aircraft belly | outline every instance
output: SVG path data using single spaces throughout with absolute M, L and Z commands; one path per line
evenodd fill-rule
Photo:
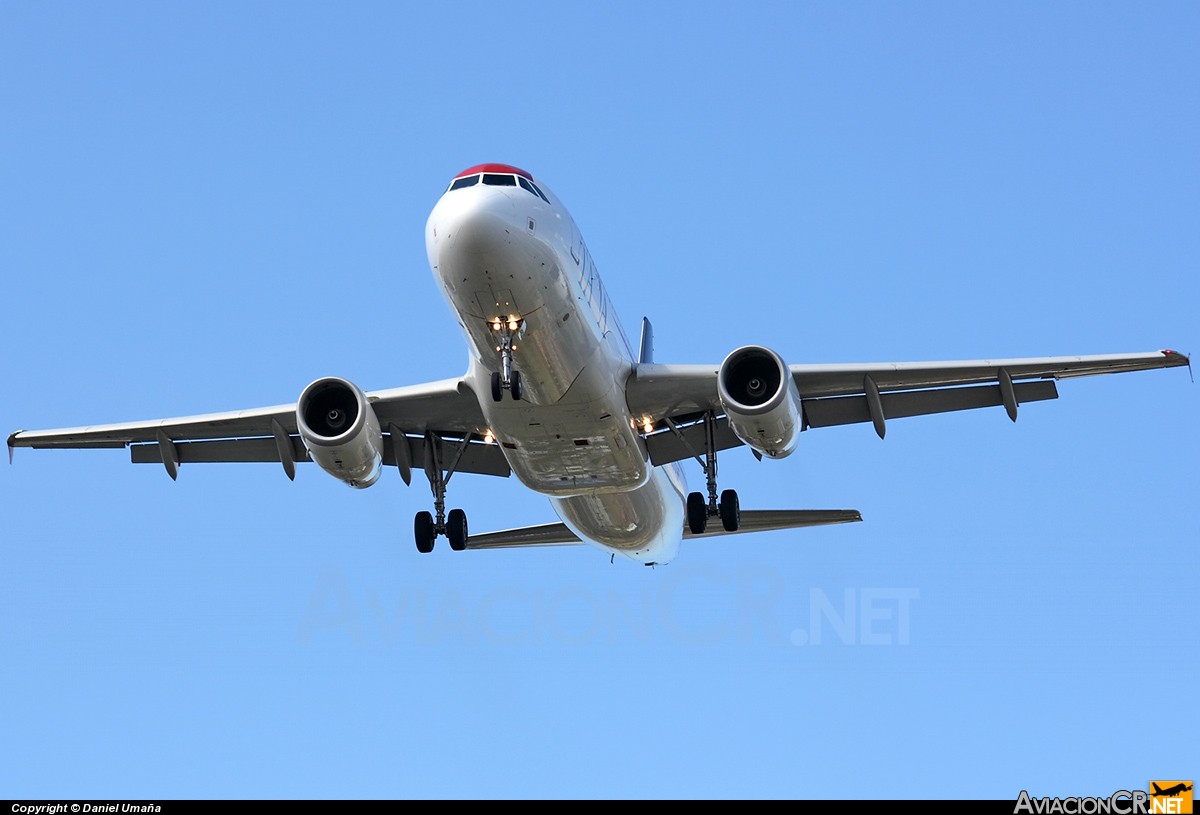
M 538 405 L 523 401 L 481 399 L 481 407 L 517 478 L 531 489 L 549 496 L 564 496 L 628 491 L 645 485 L 651 469 L 642 439 L 634 430 L 625 404 L 624 387 L 630 364 L 609 355 L 607 345 L 593 348 L 590 359 L 562 398 L 554 405 Z M 478 369 L 474 377 L 479 392 L 486 374 L 486 369 Z
M 648 477 L 649 465 L 636 445 L 627 439 L 628 427 L 624 432 L 612 422 L 578 422 L 552 420 L 530 429 L 522 445 L 505 451 L 516 476 L 531 489 L 547 495 L 564 496 L 630 491 L 643 485 Z
M 646 563 L 665 563 L 672 559 L 677 551 L 682 535 L 684 521 L 681 494 L 663 471 L 655 471 L 645 485 L 638 489 L 622 493 L 581 496 L 551 500 L 553 507 L 564 523 L 582 539 Z

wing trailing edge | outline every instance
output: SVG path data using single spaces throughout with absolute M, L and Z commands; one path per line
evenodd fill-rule
M 735 532 L 727 532 L 716 522 L 705 532 L 697 536 L 685 528 L 682 533 L 684 539 L 725 537 L 740 534 L 820 526 L 863 521 L 858 510 L 742 510 L 739 530 Z M 564 523 L 551 523 L 472 535 L 467 540 L 467 550 L 530 547 L 581 544 L 581 540 Z

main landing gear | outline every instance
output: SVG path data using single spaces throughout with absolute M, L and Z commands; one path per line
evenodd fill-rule
M 520 401 L 522 389 L 521 373 L 513 368 L 513 353 L 516 349 L 514 339 L 524 326 L 524 319 L 510 314 L 507 318 L 496 317 L 488 324 L 491 330 L 497 337 L 496 351 L 501 355 L 501 370 L 491 374 L 491 392 L 493 401 L 502 401 L 504 390 L 509 390 L 514 401 Z
M 426 458 L 426 472 L 434 497 L 434 513 L 423 511 L 417 513 L 414 520 L 414 535 L 417 550 L 422 553 L 432 552 L 438 534 L 446 535 L 452 550 L 459 551 L 466 550 L 468 538 L 468 527 L 466 513 L 460 509 L 453 509 L 446 513 L 445 505 L 446 487 L 473 435 L 468 433 L 456 446 L 450 463 L 443 470 L 442 459 L 442 440 L 432 432 L 427 432 L 424 445 L 429 452 Z
M 736 490 L 728 489 L 720 492 L 718 500 L 716 447 L 715 442 L 715 417 L 710 411 L 704 416 L 705 436 L 705 453 L 703 459 L 691 446 L 675 423 L 667 419 L 668 426 L 687 446 L 704 470 L 707 483 L 707 498 L 701 492 L 692 492 L 686 498 L 686 518 L 690 532 L 696 535 L 705 533 L 710 518 L 719 517 L 723 528 L 727 532 L 737 532 L 740 526 L 740 504 Z

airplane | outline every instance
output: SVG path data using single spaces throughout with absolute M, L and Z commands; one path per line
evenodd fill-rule
M 1163 796 L 1166 797 L 1172 797 L 1184 792 L 1192 790 L 1192 785 L 1185 782 L 1178 783 L 1164 790 L 1159 787 L 1157 783 L 1151 782 L 1153 789 L 1152 796 L 1157 797 Z
M 652 325 L 643 318 L 637 349 L 629 341 L 583 237 L 567 210 L 544 182 L 510 164 L 475 165 L 455 175 L 428 217 L 425 233 L 428 264 L 470 347 L 468 370 L 460 377 L 366 393 L 345 378 L 330 376 L 312 381 L 293 404 L 160 420 L 13 433 L 8 439 L 10 464 L 14 448 L 129 448 L 134 463 L 158 463 L 175 479 L 181 465 L 204 462 L 277 462 L 293 480 L 297 462 L 314 461 L 321 469 L 354 488 L 369 488 L 393 465 L 408 486 L 414 470 L 423 470 L 433 491 L 433 510 L 416 513 L 413 534 L 418 552 L 429 553 L 442 535 L 453 551 L 585 543 L 645 565 L 666 564 L 676 555 L 683 539 L 861 521 L 857 510 L 741 510 L 736 490 L 718 490 L 717 454 L 744 445 L 758 458 L 783 459 L 795 450 L 804 431 L 843 424 L 870 423 L 881 439 L 892 418 L 1001 406 L 1014 422 L 1021 404 L 1057 398 L 1057 379 L 1189 365 L 1188 356 L 1172 351 L 1115 355 L 903 363 L 788 365 L 777 351 L 760 345 L 739 346 L 717 364 L 673 364 L 654 361 Z M 458 472 L 508 477 L 547 497 L 561 522 L 471 535 L 463 509 L 445 509 L 448 483 Z M 698 461 L 707 489 L 688 493 L 683 462 Z

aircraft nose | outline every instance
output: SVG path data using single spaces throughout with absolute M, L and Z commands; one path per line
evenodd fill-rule
M 438 215 L 438 232 L 444 237 L 445 245 L 457 253 L 472 254 L 482 254 L 509 240 L 516 223 L 516 206 L 507 194 L 499 190 L 462 190 L 458 196 L 448 196 L 446 211 Z

